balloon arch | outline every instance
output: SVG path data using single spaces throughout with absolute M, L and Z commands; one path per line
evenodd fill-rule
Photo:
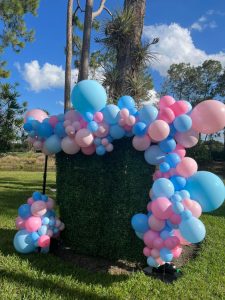
M 158 167 L 153 176 L 154 183 L 149 193 L 150 199 L 146 199 L 147 209 L 147 214 L 138 213 L 132 217 L 131 224 L 137 236 L 144 241 L 145 246 L 142 253 L 147 257 L 148 266 L 157 267 L 178 258 L 182 251 L 182 245 L 201 242 L 204 238 L 206 233 L 205 226 L 199 219 L 202 213 L 213 211 L 223 204 L 225 196 L 225 189 L 222 180 L 212 173 L 198 170 L 198 166 L 195 160 L 186 156 L 186 148 L 191 148 L 198 143 L 199 133 L 211 134 L 223 129 L 225 125 L 225 106 L 222 102 L 215 100 L 205 100 L 193 108 L 189 102 L 182 100 L 176 101 L 172 96 L 164 96 L 160 99 L 158 108 L 150 104 L 145 104 L 140 110 L 136 109 L 134 99 L 129 96 L 123 96 L 118 101 L 118 105 L 106 104 L 107 96 L 105 90 L 98 82 L 91 80 L 85 80 L 78 83 L 74 88 L 72 94 L 72 102 L 74 108 L 61 115 L 47 116 L 45 112 L 37 109 L 29 111 L 25 117 L 24 129 L 28 133 L 29 139 L 35 149 L 40 150 L 47 155 L 55 154 L 61 151 L 73 155 L 81 151 L 86 155 L 103 155 L 113 150 L 113 140 L 133 136 L 132 145 L 138 151 L 144 151 L 145 162 Z M 31 252 L 38 246 L 44 248 L 49 246 L 49 237 L 56 235 L 64 228 L 64 224 L 57 219 L 51 209 L 51 201 L 45 195 L 35 192 L 23 209 L 19 208 L 19 219 L 17 219 L 18 237 L 14 239 L 14 245 L 18 251 L 23 252 L 23 247 L 20 243 L 21 235 L 32 236 L 27 244 L 27 252 Z

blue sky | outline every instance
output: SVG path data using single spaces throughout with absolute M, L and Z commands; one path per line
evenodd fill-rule
M 225 41 L 224 37 L 225 19 L 225 8 L 224 1 L 218 0 L 191 0 L 187 1 L 183 0 L 147 0 L 147 4 L 144 33 L 142 37 L 146 40 L 150 40 L 155 37 L 160 37 L 160 43 L 152 50 L 158 53 L 158 61 L 150 66 L 156 91 L 160 89 L 160 85 L 170 64 L 176 62 L 189 62 L 194 65 L 199 65 L 206 59 L 212 58 L 217 59 L 225 66 Z M 4 57 L 8 62 L 8 67 L 11 71 L 11 77 L 7 81 L 19 83 L 20 101 L 26 100 L 29 104 L 29 108 L 45 108 L 52 114 L 58 113 L 63 111 L 63 82 L 65 58 L 64 54 L 65 38 L 66 14 L 66 0 L 46 0 L 41 2 L 38 12 L 38 17 L 29 16 L 25 17 L 29 28 L 34 28 L 36 32 L 34 42 L 26 45 L 20 54 L 15 54 L 9 48 L 5 53 Z M 107 0 L 107 5 L 112 11 L 121 7 L 124 1 L 119 1 Z M 108 14 L 104 13 L 97 19 L 102 20 L 106 18 Z M 91 48 L 93 50 L 97 49 L 95 44 L 92 40 Z M 95 0 L 95 7 L 100 1 Z

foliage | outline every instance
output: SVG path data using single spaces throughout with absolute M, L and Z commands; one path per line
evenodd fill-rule
M 0 151 L 5 151 L 9 150 L 12 145 L 18 138 L 18 132 L 20 131 L 23 124 L 23 115 L 26 110 L 27 104 L 28 103 L 24 102 L 20 105 L 18 102 L 18 97 L 20 96 L 16 90 L 16 85 L 4 84 L 0 84 Z
M 38 6 L 39 4 L 39 0 L 0 0 L 0 22 L 1 26 L 0 41 L 0 55 L 2 55 L 5 48 L 11 46 L 14 51 L 19 52 L 24 47 L 26 42 L 29 42 L 33 40 L 33 34 L 34 34 L 33 30 L 27 29 L 24 17 L 26 15 L 29 13 L 36 15 Z M 9 76 L 9 72 L 4 69 L 6 62 L 0 59 L 0 77 L 4 77 L 4 78 Z

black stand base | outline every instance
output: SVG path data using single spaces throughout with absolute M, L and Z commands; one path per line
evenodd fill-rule
M 176 268 L 177 267 L 173 264 L 170 264 L 166 263 L 166 264 L 161 266 L 157 268 L 151 267 L 147 267 L 143 269 L 143 272 L 148 276 L 152 276 L 161 280 L 166 283 L 171 283 L 175 280 L 177 280 L 182 274 L 180 270 Z

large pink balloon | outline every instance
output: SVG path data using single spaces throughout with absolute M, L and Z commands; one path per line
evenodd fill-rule
M 84 128 L 80 129 L 76 134 L 75 138 L 75 142 L 81 147 L 88 147 L 93 144 L 94 138 L 92 134 L 88 129 Z
M 153 214 L 158 218 L 164 220 L 168 218 L 172 215 L 173 211 L 172 210 L 172 205 L 168 198 L 163 197 L 159 197 L 161 198 L 158 198 L 153 201 L 151 206 Z
M 193 110 L 191 114 L 192 122 L 193 120 L 192 128 L 197 131 L 201 133 L 207 134 L 211 134 L 221 130 L 225 127 L 225 106 L 222 102 L 215 100 L 207 100 L 198 104 Z
M 180 100 L 178 101 L 176 101 L 172 106 L 171 104 L 170 109 L 172 109 L 175 115 L 175 116 L 179 116 L 179 115 L 187 113 L 189 108 L 186 102 L 187 101 Z
M 44 215 L 47 211 L 46 203 L 42 201 L 35 201 L 31 206 L 31 211 L 33 216 L 40 217 Z
M 176 132 L 175 138 L 177 142 L 178 143 L 186 148 L 190 148 L 194 146 L 198 143 L 199 135 L 197 132 L 192 129 L 189 130 L 189 131 L 182 133 L 178 132 L 177 134 Z
M 143 239 L 143 240 L 146 246 L 149 246 L 147 247 L 152 248 L 153 246 L 153 242 L 158 236 L 159 238 L 159 233 L 155 231 L 151 230 L 149 230 L 144 234 Z
M 146 135 L 144 136 L 134 136 L 133 140 L 132 141 L 133 146 L 136 150 L 140 151 L 144 151 L 150 146 L 151 142 L 150 138 L 148 138 L 150 137 Z
M 191 176 L 198 171 L 198 166 L 195 160 L 189 157 L 184 157 L 181 162 L 177 165 L 176 170 L 178 174 L 186 178 L 190 177 Z
M 67 136 L 68 137 L 63 138 L 61 144 L 62 149 L 65 153 L 69 154 L 73 155 L 71 154 L 75 154 L 80 151 L 80 146 L 76 143 L 75 139 L 71 138 Z
M 25 223 L 25 227 L 28 232 L 34 232 L 36 231 L 41 227 L 42 223 L 42 222 L 40 217 L 39 217 L 32 216 L 28 218 Z
M 165 221 L 158 218 L 153 215 L 151 215 L 148 220 L 148 223 L 151 229 L 155 231 L 160 231 L 164 228 L 165 224 Z
M 40 121 L 38 122 L 42 122 L 44 119 L 48 118 L 48 115 L 42 110 L 38 109 L 34 109 L 29 111 L 28 111 L 25 116 L 24 121 L 25 122 L 27 121 L 27 117 L 33 117 L 34 119 Z
M 148 133 L 150 137 L 151 138 L 155 141 L 161 141 L 168 137 L 168 136 L 170 132 L 170 128 L 168 124 L 165 121 L 161 120 L 156 120 L 150 125 L 148 129 Z

